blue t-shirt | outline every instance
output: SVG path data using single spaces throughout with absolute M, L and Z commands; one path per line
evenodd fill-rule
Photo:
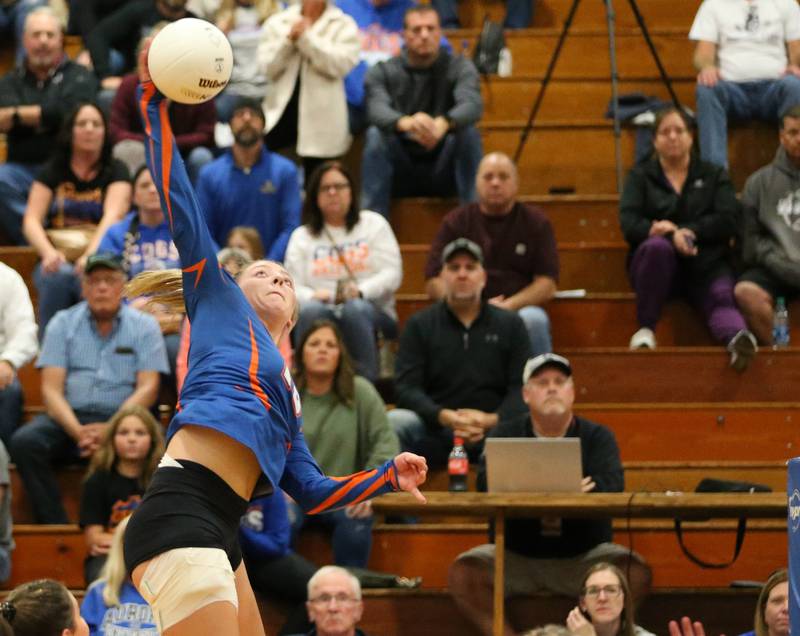
M 167 434 L 168 439 L 186 424 L 211 428 L 237 441 L 252 451 L 270 485 L 284 489 L 304 510 L 313 514 L 359 502 L 399 488 L 394 461 L 389 461 L 379 468 L 335 479 L 324 477 L 309 451 L 302 433 L 301 402 L 289 370 L 265 325 L 232 277 L 220 266 L 212 239 L 169 126 L 165 100 L 151 81 L 138 88 L 138 100 L 148 139 L 147 160 L 181 260 L 185 306 L 192 326 L 187 373 L 177 411 L 170 424 Z
M 264 149 L 258 162 L 246 171 L 236 165 L 230 150 L 201 169 L 197 182 L 197 197 L 200 208 L 204 213 L 212 237 L 218 245 L 224 245 L 231 230 L 237 226 L 250 226 L 256 228 L 262 241 L 267 259 L 282 262 L 291 233 L 299 226 L 301 209 L 300 188 L 297 169 L 290 160 Z
M 158 631 L 150 607 L 131 583 L 124 582 L 120 591 L 120 604 L 113 607 L 108 607 L 103 599 L 103 592 L 106 586 L 105 581 L 97 581 L 89 587 L 81 605 L 80 614 L 86 621 L 90 630 L 90 636 L 158 636 Z
M 171 236 L 166 221 L 154 227 L 144 225 L 139 223 L 135 241 L 126 247 L 126 235 L 137 216 L 137 212 L 130 212 L 123 220 L 109 227 L 97 249 L 98 252 L 110 252 L 123 258 L 129 277 L 133 277 L 144 271 L 148 271 L 178 268 L 180 264 L 178 253 Z

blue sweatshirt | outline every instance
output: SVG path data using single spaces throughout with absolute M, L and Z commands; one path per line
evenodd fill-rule
M 158 631 L 155 624 L 150 607 L 130 582 L 123 583 L 120 593 L 120 604 L 113 607 L 108 607 L 103 599 L 103 592 L 106 586 L 105 581 L 97 581 L 88 588 L 80 609 L 81 616 L 86 620 L 90 630 L 90 636 L 158 636 Z

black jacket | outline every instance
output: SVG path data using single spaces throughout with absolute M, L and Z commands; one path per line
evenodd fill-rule
M 433 429 L 439 428 L 438 415 L 443 408 L 473 408 L 507 417 L 525 410 L 521 397 L 522 370 L 530 354 L 530 341 L 523 322 L 516 313 L 495 307 L 484 302 L 480 314 L 468 329 L 456 318 L 443 300 L 411 316 L 402 333 L 396 360 L 396 406 L 413 410 Z
M 43 163 L 51 156 L 57 133 L 64 118 L 74 106 L 81 102 L 94 100 L 97 89 L 97 81 L 91 72 L 64 56 L 61 62 L 45 81 L 40 81 L 22 65 L 10 71 L 0 79 L 0 107 L 28 105 L 39 105 L 41 109 L 41 121 L 39 126 L 34 128 L 20 124 L 13 126 L 7 135 L 8 153 L 7 161 L 12 162 L 30 164 Z
M 561 532 L 559 536 L 542 536 L 540 518 L 514 518 L 507 520 L 505 537 L 507 549 L 524 556 L 534 558 L 568 558 L 587 552 L 598 544 L 612 540 L 611 519 L 583 519 L 565 518 L 561 520 Z M 613 432 L 605 426 L 574 416 L 565 437 L 580 437 L 583 476 L 591 476 L 596 485 L 595 492 L 620 492 L 624 490 L 624 475 L 618 447 Z M 531 423 L 530 415 L 526 413 L 509 420 L 503 421 L 489 433 L 487 437 L 515 438 L 535 437 Z M 486 491 L 486 476 L 485 457 L 481 457 L 477 485 L 479 490 Z
M 740 207 L 734 188 L 726 170 L 693 157 L 690 163 L 687 178 L 681 193 L 676 193 L 664 174 L 658 159 L 652 157 L 646 161 L 634 167 L 627 177 L 620 202 L 620 222 L 623 235 L 633 250 L 647 238 L 653 220 L 670 220 L 678 226 L 691 229 L 697 237 L 698 254 L 694 257 L 680 259 L 682 265 L 690 275 L 714 277 L 727 269 L 730 256 L 730 242 L 736 235 L 741 216 Z

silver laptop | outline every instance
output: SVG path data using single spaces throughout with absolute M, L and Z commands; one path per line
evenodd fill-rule
M 488 492 L 581 492 L 582 472 L 580 438 L 486 438 L 485 443 L 485 455 L 487 475 Z

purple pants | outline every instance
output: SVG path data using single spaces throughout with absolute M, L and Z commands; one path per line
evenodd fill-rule
M 692 306 L 702 314 L 714 339 L 724 344 L 729 342 L 736 333 L 746 328 L 746 324 L 735 303 L 733 292 L 735 280 L 731 273 L 724 273 L 710 280 L 696 281 L 681 275 L 680 258 L 671 241 L 661 236 L 655 236 L 647 239 L 636 248 L 630 261 L 629 274 L 632 286 L 636 294 L 638 325 L 655 330 L 667 300 L 677 295 L 685 296 Z

